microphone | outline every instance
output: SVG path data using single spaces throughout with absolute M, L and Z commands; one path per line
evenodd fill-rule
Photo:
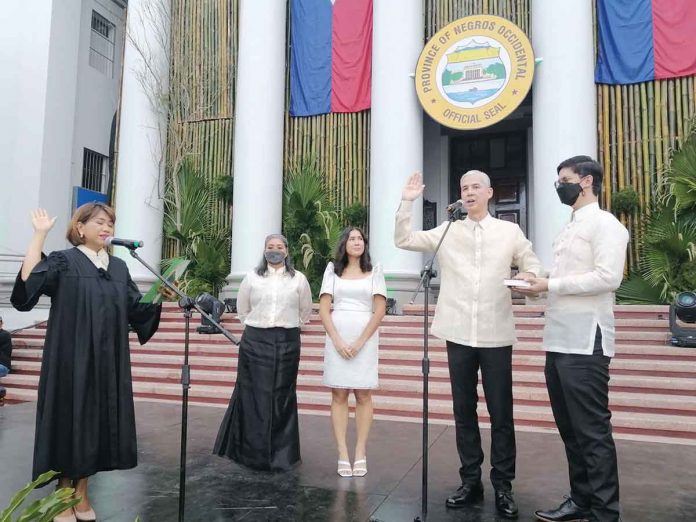
M 122 246 L 132 250 L 145 246 L 144 245 L 143 241 L 126 239 L 121 239 L 113 237 L 108 237 L 104 243 L 108 246 Z
M 450 204 L 446 207 L 447 212 L 450 213 L 454 212 L 454 211 L 463 209 L 464 205 L 464 202 L 460 199 Z

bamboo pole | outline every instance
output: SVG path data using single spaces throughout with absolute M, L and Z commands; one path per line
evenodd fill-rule
M 623 86 L 616 86 L 614 89 L 616 98 L 614 112 L 616 116 L 616 143 L 615 147 L 616 153 L 616 178 L 618 190 L 622 190 L 625 185 L 624 154 L 623 146 L 624 140 L 623 131 L 624 127 L 623 98 Z M 608 202 L 608 208 L 610 208 L 610 202 Z

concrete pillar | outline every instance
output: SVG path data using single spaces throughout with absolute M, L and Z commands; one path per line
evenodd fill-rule
M 239 18 L 239 42 L 235 110 L 233 222 L 232 229 L 231 271 L 225 293 L 235 292 L 243 276 L 258 263 L 263 249 L 263 240 L 269 233 L 281 233 L 283 178 L 283 142 L 285 99 L 285 82 L 275 80 L 285 78 L 286 38 L 286 8 L 268 0 L 241 0 Z M 263 77 L 272 81 L 260 81 L 261 69 Z
M 532 4 L 532 43 L 535 55 L 544 60 L 536 69 L 533 87 L 533 173 L 530 180 L 530 199 L 531 237 L 536 252 L 546 267 L 550 268 L 552 260 L 552 241 L 569 219 L 570 207 L 560 204 L 553 185 L 557 178 L 556 167 L 562 160 L 575 155 L 585 154 L 597 158 L 596 94 L 594 80 L 594 58 L 592 4 L 583 0 L 569 0 L 562 2 L 554 0 L 535 0 Z
M 394 245 L 394 217 L 400 201 L 402 188 L 409 174 L 423 169 L 423 134 L 422 109 L 417 98 L 412 75 L 423 46 L 424 15 L 422 2 L 395 0 L 378 0 L 373 7 L 372 88 L 370 186 L 370 249 L 373 260 L 382 263 L 390 292 L 403 305 L 409 290 L 415 289 L 422 266 L 423 254 L 399 249 Z M 414 207 L 413 223 L 415 230 L 422 227 L 422 200 L 418 199 Z
M 160 106 L 155 100 L 168 89 L 169 59 L 168 47 L 170 18 L 168 12 L 161 13 L 148 7 L 149 0 L 130 0 L 128 4 L 127 23 L 127 35 L 125 47 L 119 137 L 115 200 L 117 220 L 115 231 L 116 236 L 144 241 L 144 247 L 138 251 L 142 258 L 154 267 L 159 268 L 162 246 L 164 171 L 164 160 L 166 152 L 167 122 L 166 107 Z M 133 280 L 143 284 L 153 281 L 154 277 L 123 248 L 115 247 L 113 252 L 127 262 Z M 161 5 L 166 8 L 170 3 L 162 1 Z

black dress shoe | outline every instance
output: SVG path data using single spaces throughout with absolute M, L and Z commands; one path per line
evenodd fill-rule
M 456 493 L 446 499 L 446 506 L 452 508 L 459 508 L 481 501 L 483 498 L 483 484 L 479 482 L 475 484 L 463 484 L 458 488 Z
M 498 515 L 504 518 L 511 519 L 518 519 L 518 509 L 511 490 L 495 490 L 495 504 Z
M 571 498 L 567 498 L 559 507 L 553 510 L 535 512 L 537 519 L 546 522 L 587 522 L 591 515 L 589 511 L 578 506 Z

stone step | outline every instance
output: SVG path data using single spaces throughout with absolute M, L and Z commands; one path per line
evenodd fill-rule
M 614 312 L 616 318 L 665 319 L 669 317 L 669 306 L 665 305 L 614 305 Z M 542 304 L 526 304 L 522 305 L 513 305 L 513 314 L 516 316 L 529 316 L 533 317 L 542 316 L 545 312 L 545 306 Z M 402 307 L 402 314 L 405 316 L 413 315 L 423 317 L 424 306 L 422 305 L 406 305 Z M 435 305 L 431 304 L 429 307 L 429 315 L 433 314 L 435 310 Z
M 667 377 L 650 375 L 639 375 L 628 373 L 612 373 L 610 387 L 619 390 L 633 390 L 639 392 L 650 391 L 655 393 L 689 395 L 696 395 L 696 375 Z M 220 379 L 225 380 L 227 372 L 235 371 L 237 364 L 237 357 L 200 357 L 194 356 L 189 359 L 194 372 L 210 372 L 205 375 L 220 375 Z M 131 356 L 134 375 L 136 369 L 156 371 L 162 369 L 178 373 L 183 359 L 177 356 L 167 356 L 154 362 L 148 358 L 151 354 L 142 355 L 134 351 Z M 381 377 L 409 381 L 422 381 L 421 364 L 381 363 L 378 369 Z M 542 371 L 531 368 L 513 368 L 513 383 L 545 387 L 545 378 Z M 13 372 L 32 373 L 38 377 L 41 363 L 40 358 L 41 352 L 36 349 L 34 358 L 16 358 L 13 365 Z M 324 365 L 321 358 L 309 358 L 305 354 L 300 363 L 300 375 L 307 373 L 314 374 L 322 374 Z M 430 373 L 430 381 L 440 381 L 449 383 L 449 373 L 446 365 L 432 365 Z
M 630 398 L 619 396 L 612 398 L 612 421 L 616 434 L 626 434 L 628 438 L 643 438 L 649 440 L 660 438 L 670 441 L 689 441 L 696 444 L 696 415 L 676 415 L 664 410 L 655 410 L 657 398 L 649 397 L 647 401 L 647 411 L 641 411 L 633 406 L 624 407 L 623 401 Z M 420 417 L 421 401 L 420 396 L 405 397 L 401 395 L 390 395 L 376 392 L 374 396 L 375 411 L 378 416 L 408 420 L 416 420 Z M 553 417 L 548 404 L 541 402 L 533 403 L 517 399 L 514 406 L 516 425 L 540 428 L 554 428 Z M 179 403 L 182 388 L 177 383 L 143 382 L 135 380 L 133 384 L 136 398 L 142 400 L 154 400 Z M 193 403 L 220 406 L 226 406 L 231 395 L 232 385 L 218 386 L 199 384 L 194 382 L 190 391 L 190 398 Z M 298 389 L 298 400 L 302 412 L 328 413 L 330 405 L 330 392 L 300 385 Z M 8 401 L 35 400 L 36 396 L 35 388 L 22 381 L 21 376 L 13 375 L 13 381 L 8 384 Z M 452 423 L 451 400 L 434 395 L 429 401 L 430 420 Z M 484 426 L 489 420 L 484 402 L 480 400 L 478 410 L 479 417 Z
M 657 343 L 649 344 L 635 344 L 622 342 L 616 345 L 617 357 L 652 358 L 684 360 L 696 359 L 696 349 L 671 346 Z M 196 335 L 191 337 L 189 346 L 192 351 L 196 350 L 200 353 L 227 353 L 234 352 L 237 348 L 226 340 L 222 339 L 218 336 L 213 337 L 211 342 L 211 336 Z M 158 351 L 164 347 L 168 350 L 182 352 L 184 347 L 183 337 L 172 341 L 155 337 L 145 345 L 140 345 L 135 337 L 131 338 L 131 350 Z M 393 338 L 381 336 L 380 341 L 381 349 L 416 351 L 420 353 L 423 341 L 419 338 Z M 514 352 L 519 353 L 527 352 L 537 354 L 544 354 L 541 343 L 530 341 L 518 341 L 514 346 Z M 13 344 L 16 349 L 31 348 L 43 348 L 43 337 L 30 337 L 13 339 Z M 325 341 L 325 336 L 306 336 L 302 335 L 303 348 L 323 348 Z M 432 338 L 429 343 L 430 351 L 434 353 L 446 352 L 445 343 L 436 338 Z
M 668 345 L 667 307 L 617 307 L 617 354 L 611 365 L 610 400 L 615 431 L 620 436 L 643 440 L 677 441 L 696 444 L 696 363 L 696 351 Z M 380 346 L 380 389 L 374 392 L 377 417 L 419 422 L 421 411 L 422 315 L 387 316 L 381 329 Z M 545 355 L 541 347 L 544 306 L 514 306 L 518 340 L 513 351 L 513 387 L 516 422 L 521 429 L 549 430 L 554 428 L 543 371 Z M 136 400 L 179 402 L 181 394 L 179 378 L 183 352 L 184 324 L 176 305 L 166 304 L 160 330 L 146 346 L 139 346 L 135 335 L 131 335 L 131 358 Z M 201 335 L 192 330 L 199 325 L 197 320 L 192 323 L 191 342 L 191 403 L 222 407 L 228 404 L 235 380 L 238 348 L 221 336 Z M 329 411 L 330 394 L 323 383 L 324 330 L 316 314 L 303 330 L 298 392 L 300 412 L 326 415 Z M 2 381 L 8 389 L 8 402 L 35 399 L 46 325 L 26 330 L 15 338 L 13 373 Z M 430 422 L 452 423 L 451 400 L 445 343 L 431 335 Z M 488 422 L 483 389 L 479 386 L 479 414 L 483 426 Z M 231 316 L 225 316 L 225 324 L 239 337 L 243 327 Z
M 624 409 L 674 410 L 696 416 L 696 395 L 682 395 L 675 389 L 670 394 L 654 392 L 648 388 L 639 391 L 626 391 L 615 383 L 611 386 L 610 399 L 613 407 Z M 224 369 L 219 368 L 214 370 L 193 366 L 191 372 L 192 386 L 210 386 L 227 389 L 230 393 L 236 378 L 236 366 L 230 366 Z M 179 382 L 180 370 L 179 366 L 163 367 L 140 366 L 136 364 L 131 368 L 134 381 L 153 384 L 164 383 L 174 384 Z M 387 376 L 383 374 L 380 380 L 380 389 L 375 391 L 376 395 L 395 395 L 416 397 L 420 396 L 422 389 L 421 379 L 405 379 L 401 376 Z M 514 397 L 517 402 L 521 401 L 547 403 L 548 395 L 543 382 L 521 380 L 516 372 L 513 376 L 514 382 Z M 16 365 L 12 374 L 6 377 L 5 384 L 10 386 L 37 387 L 38 381 L 39 363 L 34 361 L 20 361 Z M 324 389 L 322 374 L 318 366 L 313 367 L 303 361 L 298 378 L 298 387 L 303 388 L 311 388 Z M 429 389 L 431 398 L 451 400 L 448 378 L 430 378 Z M 484 397 L 483 387 L 479 385 L 479 396 Z M 696 379 L 692 379 L 690 385 L 696 384 Z M 664 391 L 664 387 L 658 391 Z
M 669 346 L 630 344 L 619 344 L 617 348 L 617 353 L 614 361 L 625 359 L 638 359 L 670 361 L 682 361 L 686 363 L 696 360 L 696 350 L 692 349 Z M 402 359 L 420 359 L 422 356 L 420 340 L 380 338 L 380 354 L 388 353 L 390 358 L 399 352 L 402 352 Z M 192 338 L 189 346 L 191 353 L 206 354 L 235 354 L 238 348 L 226 341 L 213 343 L 206 342 L 207 338 L 201 336 L 201 338 Z M 154 339 L 142 347 L 134 338 L 130 345 L 133 352 L 141 351 L 149 353 L 167 352 L 172 353 L 183 353 L 184 346 L 182 340 L 171 341 L 166 339 Z M 538 344 L 531 342 L 517 342 L 514 348 L 513 354 L 525 355 L 544 356 L 544 352 Z M 303 352 L 316 349 L 324 350 L 324 338 L 303 337 Z M 15 345 L 18 349 L 40 349 L 43 344 L 43 340 L 39 338 L 18 340 Z M 430 345 L 431 357 L 446 358 L 446 350 L 444 344 L 437 340 Z
M 620 373 L 659 374 L 663 376 L 673 376 L 696 377 L 696 366 L 689 358 L 673 357 L 634 357 L 624 354 L 620 354 L 612 360 L 611 369 L 613 375 Z M 183 345 L 152 342 L 144 346 L 136 345 L 131 346 L 131 358 L 133 362 L 157 364 L 178 364 L 183 354 Z M 236 360 L 237 348 L 229 346 L 221 350 L 210 351 L 210 346 L 194 344 L 190 346 L 190 355 L 196 364 L 210 366 L 235 364 L 229 361 Z M 394 349 L 390 346 L 381 346 L 380 351 L 380 365 L 420 366 L 423 352 L 415 350 L 409 351 L 400 348 Z M 543 371 L 546 356 L 540 351 L 533 352 L 513 350 L 513 365 L 517 367 L 533 367 Z M 15 360 L 39 360 L 42 356 L 41 346 L 30 347 L 23 345 L 12 354 Z M 324 347 L 304 346 L 302 352 L 302 358 L 307 360 L 311 359 L 321 361 L 323 357 Z M 447 367 L 447 355 L 445 351 L 432 350 L 429 355 L 433 367 Z
M 651 341 L 644 335 L 639 338 L 637 342 L 632 342 L 630 338 L 624 338 L 620 335 L 616 346 L 616 350 L 619 357 L 625 354 L 639 354 L 644 356 L 696 358 L 696 349 L 677 347 L 666 344 L 668 334 L 653 336 L 655 340 Z M 200 351 L 206 349 L 212 353 L 217 352 L 225 352 L 235 349 L 229 341 L 220 335 L 208 335 L 192 334 L 190 338 L 190 348 L 196 348 Z M 418 336 L 404 337 L 389 336 L 381 335 L 380 340 L 381 347 L 399 348 L 406 350 L 419 350 L 422 346 L 422 338 Z M 183 334 L 157 334 L 142 349 L 153 349 L 164 344 L 183 349 Z M 43 334 L 13 338 L 13 345 L 18 348 L 25 347 L 43 347 Z M 515 345 L 515 351 L 533 351 L 542 352 L 542 346 L 541 339 L 532 340 L 522 337 Z M 302 335 L 303 346 L 324 346 L 326 336 L 322 335 Z M 446 348 L 445 342 L 435 337 L 430 336 L 429 341 L 429 349 L 434 352 L 444 352 Z M 134 334 L 131 338 L 131 346 L 134 350 L 140 347 L 137 338 Z
M 639 329 L 623 329 L 619 327 L 616 332 L 616 339 L 617 345 L 628 344 L 670 346 L 671 334 L 667 328 L 657 328 L 653 330 Z M 422 344 L 422 330 L 413 328 L 386 326 L 382 326 L 379 331 L 381 340 L 390 342 Z M 183 342 L 186 330 L 175 328 L 161 328 L 149 341 L 172 342 Z M 518 326 L 516 332 L 517 342 L 535 342 L 541 345 L 543 332 L 541 327 L 528 329 Z M 193 328 L 190 332 L 190 342 L 197 342 L 213 344 L 231 344 L 222 334 L 211 335 L 199 334 Z M 19 343 L 44 338 L 46 330 L 34 329 L 27 329 L 21 334 L 14 335 L 12 340 Z M 303 341 L 323 342 L 325 335 L 324 328 L 303 328 L 302 335 Z M 444 348 L 445 342 L 431 333 L 429 337 L 429 342 L 435 348 L 439 347 Z M 230 331 L 235 338 L 240 339 L 242 334 L 241 329 L 231 329 Z M 130 339 L 137 342 L 137 336 L 131 332 Z
M 612 418 L 615 437 L 632 440 L 696 445 L 696 426 L 688 422 L 679 422 L 680 417 L 668 415 L 644 414 L 632 412 L 614 412 Z M 421 401 L 410 401 L 380 400 L 376 398 L 375 418 L 421 423 Z M 556 431 L 551 411 L 522 405 L 514 405 L 516 431 Z M 302 414 L 328 415 L 330 410 L 330 400 L 327 393 L 313 392 L 300 392 L 298 408 Z M 150 393 L 151 388 L 140 389 L 136 382 L 135 400 L 179 404 L 181 400 L 181 387 L 166 389 L 166 395 L 157 396 Z M 439 401 L 429 401 L 429 423 L 453 425 L 450 405 Z M 37 397 L 36 389 L 28 389 L 9 387 L 5 403 L 35 401 Z M 225 392 L 219 399 L 213 400 L 206 396 L 194 394 L 190 397 L 190 404 L 220 408 L 222 417 L 222 409 L 228 405 L 229 397 Z M 480 427 L 490 427 L 490 420 L 484 407 L 481 403 L 478 414 Z
M 661 319 L 645 319 L 629 317 L 616 317 L 616 325 L 618 329 L 667 329 L 669 325 L 667 318 Z M 421 330 L 423 326 L 423 320 L 416 316 L 386 316 L 382 324 L 383 326 L 409 328 Z M 542 328 L 544 324 L 544 317 L 515 316 L 515 324 L 520 327 L 537 328 Z M 185 323 L 180 316 L 167 316 L 163 314 L 160 325 L 160 329 L 171 329 L 184 330 Z M 233 331 L 241 331 L 242 327 L 239 321 L 229 316 L 223 316 L 221 324 L 226 328 Z M 323 325 L 316 315 L 302 328 L 308 331 L 319 330 L 323 331 Z M 200 324 L 200 317 L 196 314 L 191 322 L 190 330 L 194 331 Z M 36 328 L 40 330 L 45 330 L 45 324 Z M 433 320 L 429 320 L 430 325 Z
M 667 314 L 662 318 L 645 318 L 617 315 L 616 320 L 617 330 L 642 329 L 646 330 L 659 329 L 667 329 L 669 326 Z M 383 327 L 407 328 L 421 331 L 423 326 L 422 319 L 417 316 L 386 316 L 382 323 Z M 171 314 L 163 313 L 161 317 L 160 330 L 178 330 L 183 331 L 185 324 L 180 314 Z M 544 324 L 544 316 L 515 315 L 515 324 L 519 327 L 533 329 L 542 328 Z M 238 332 L 242 330 L 242 326 L 237 319 L 229 315 L 223 315 L 221 324 L 227 329 Z M 308 323 L 303 326 L 303 331 L 323 331 L 323 327 L 318 315 L 313 315 Z M 194 312 L 190 328 L 193 332 L 200 325 L 200 317 Z M 34 330 L 45 331 L 46 323 L 41 323 L 34 328 L 29 328 L 23 331 L 28 332 Z M 17 335 L 24 335 L 20 331 Z

